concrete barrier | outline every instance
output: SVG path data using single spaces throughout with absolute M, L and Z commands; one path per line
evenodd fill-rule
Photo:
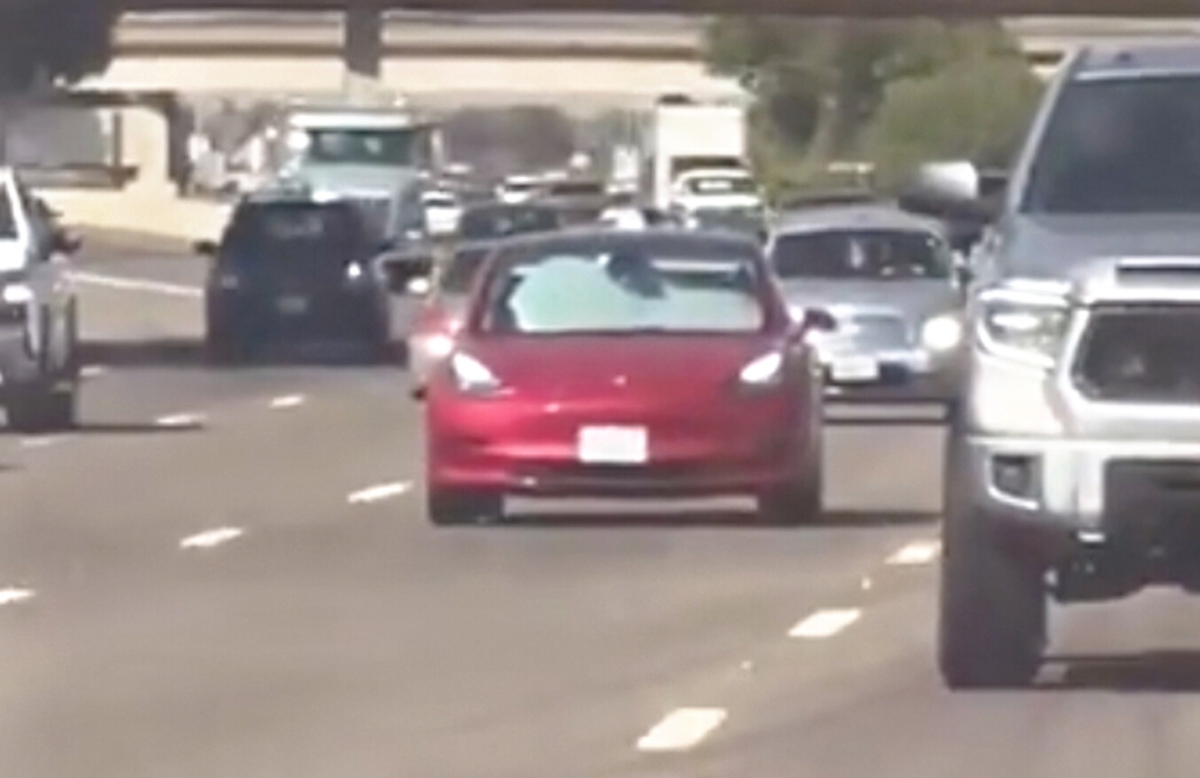
M 196 239 L 218 239 L 230 214 L 231 204 L 181 198 L 171 193 L 140 192 L 135 189 L 116 191 L 48 190 L 38 192 L 49 204 L 61 213 L 64 225 L 82 232 L 106 236 L 105 242 L 113 245 L 123 243 L 145 246 L 152 242 L 161 246 L 164 250 L 187 249 Z

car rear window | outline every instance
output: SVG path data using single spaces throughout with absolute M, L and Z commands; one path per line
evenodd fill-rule
M 553 184 L 548 190 L 549 196 L 599 196 L 604 194 L 604 188 L 600 183 L 584 182 L 572 182 L 568 183 Z
M 255 248 L 276 247 L 300 248 L 351 245 L 361 238 L 361 222 L 354 214 L 351 206 L 306 204 L 283 204 L 257 205 L 242 209 L 237 214 L 230 229 L 229 240 L 239 245 Z
M 773 270 L 782 279 L 814 278 L 819 279 L 862 279 L 883 280 L 946 279 L 952 274 L 952 260 L 949 248 L 936 234 L 915 230 L 833 230 L 820 232 L 778 236 L 772 248 L 770 259 Z
M 549 231 L 559 228 L 559 217 L 552 209 L 535 207 L 488 207 L 469 210 L 461 219 L 459 229 L 460 237 L 466 240 L 486 240 L 527 233 Z
M 766 326 L 768 314 L 761 295 L 758 268 L 753 252 L 720 243 L 659 244 L 627 242 L 614 244 L 544 246 L 521 256 L 503 256 L 489 279 L 482 325 L 485 331 L 528 334 L 743 333 L 759 332 Z

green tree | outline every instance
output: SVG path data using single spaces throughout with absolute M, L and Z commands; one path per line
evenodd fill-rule
M 975 21 L 962 23 L 904 19 L 809 19 L 798 17 L 731 17 L 714 20 L 705 30 L 705 58 L 712 72 L 738 78 L 755 96 L 760 128 L 771 130 L 758 136 L 772 142 L 803 149 L 810 166 L 857 149 L 860 136 L 879 110 L 892 83 L 931 76 L 968 57 L 1015 57 L 1016 47 L 997 21 Z
M 102 72 L 110 62 L 112 51 L 112 32 L 120 13 L 110 0 L 30 0 L 0 7 L 0 93 L 12 93 L 24 91 L 38 84 L 71 83 L 91 74 Z
M 863 146 L 866 156 L 876 163 L 880 182 L 885 185 L 895 182 L 920 162 L 934 158 L 964 158 L 988 166 L 1006 166 L 1024 135 L 1042 92 L 1042 85 L 1021 57 L 1012 55 L 992 56 L 977 52 L 929 76 L 901 79 L 890 85 L 875 120 L 865 136 Z

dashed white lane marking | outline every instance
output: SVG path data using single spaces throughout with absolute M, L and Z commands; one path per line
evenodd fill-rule
M 211 548 L 238 538 L 243 534 L 243 529 L 232 527 L 222 527 L 192 535 L 180 541 L 180 549 L 199 548 Z
M 157 418 L 155 422 L 158 426 L 167 427 L 182 427 L 198 425 L 203 422 L 204 418 L 203 414 L 193 413 L 182 413 L 178 414 L 168 415 Z
M 50 435 L 48 436 L 29 437 L 20 439 L 20 445 L 24 448 L 45 448 L 66 440 L 68 436 L 64 435 Z
M 99 365 L 86 365 L 80 368 L 80 376 L 85 379 L 89 379 L 96 378 L 102 375 L 106 372 L 104 367 Z
M 198 299 L 204 297 L 202 288 L 144 279 L 113 276 L 83 272 L 73 272 L 70 277 L 76 282 L 94 286 L 127 291 L 146 292 L 178 297 Z
M 641 751 L 683 751 L 693 748 L 719 726 L 727 717 L 727 710 L 720 708 L 678 708 L 668 714 L 637 741 L 636 748 Z
M 305 400 L 304 395 L 293 395 L 279 396 L 272 399 L 268 406 L 273 409 L 283 409 L 296 407 L 302 405 Z
M 35 592 L 31 589 L 15 588 L 0 588 L 0 606 L 15 604 L 31 599 L 35 596 Z
M 815 639 L 832 637 L 856 622 L 861 616 L 861 610 L 856 608 L 848 609 L 830 609 L 818 610 L 796 624 L 788 633 L 789 637 L 809 639 Z
M 373 486 L 348 494 L 348 502 L 354 504 L 369 503 L 391 498 L 406 493 L 411 489 L 412 485 L 407 482 L 392 482 Z
M 917 541 L 904 546 L 887 559 L 887 564 L 894 565 L 917 565 L 928 564 L 935 560 L 940 552 L 940 541 L 933 540 L 931 541 Z

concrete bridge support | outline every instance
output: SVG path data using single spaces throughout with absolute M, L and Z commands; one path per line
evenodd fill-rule
M 349 5 L 345 12 L 343 24 L 343 59 L 344 73 L 343 90 L 345 99 L 353 105 L 368 105 L 382 101 L 385 97 L 383 85 L 383 33 L 384 29 L 383 8 L 370 2 L 357 2 Z

